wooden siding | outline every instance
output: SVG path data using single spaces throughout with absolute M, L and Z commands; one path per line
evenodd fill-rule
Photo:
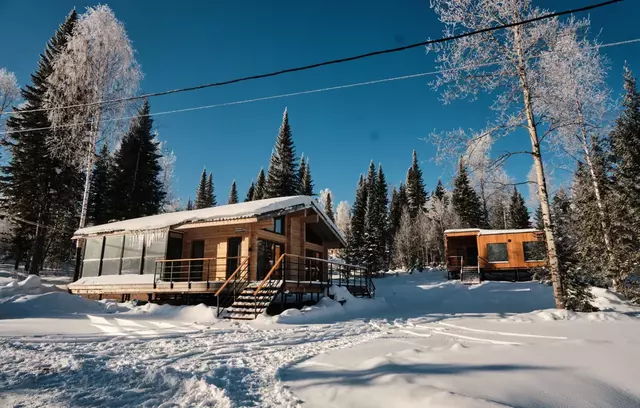
M 538 241 L 537 233 L 531 232 L 525 232 L 523 233 L 493 234 L 489 235 L 482 235 L 478 237 L 478 252 L 480 257 L 487 259 L 487 244 L 494 243 L 506 243 L 508 252 L 508 261 L 500 263 L 490 263 L 486 270 L 492 270 L 525 269 L 536 267 L 540 267 L 545 265 L 545 261 L 532 261 L 526 262 L 524 259 L 524 253 L 523 242 Z
M 249 256 L 250 224 L 236 224 L 236 225 L 196 228 L 183 230 L 183 244 L 182 259 L 188 259 L 192 257 L 191 251 L 193 241 L 204 240 L 204 258 L 223 258 L 227 256 L 227 239 L 233 237 L 241 237 L 242 239 L 240 256 Z M 226 259 L 218 259 L 209 272 L 209 280 L 226 280 Z M 235 230 L 242 229 L 243 231 Z

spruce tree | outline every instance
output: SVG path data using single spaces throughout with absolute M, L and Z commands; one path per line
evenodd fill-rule
M 303 178 L 300 184 L 300 194 L 307 196 L 313 196 L 314 194 L 313 189 L 314 187 L 311 175 L 309 162 L 308 158 L 305 162 L 304 170 L 303 174 Z
M 186 208 L 187 211 L 193 210 L 194 208 L 193 202 L 192 201 L 190 197 L 189 196 Z
M 229 198 L 228 200 L 228 204 L 237 204 L 239 201 L 237 189 L 235 179 L 232 183 L 230 190 Z
M 460 218 L 463 228 L 479 228 L 482 223 L 482 206 L 479 198 L 475 190 L 471 187 L 466 168 L 461 160 L 459 167 L 458 173 L 455 180 L 452 195 L 452 200 L 453 208 Z
M 538 205 L 534 214 L 535 228 L 541 231 L 545 230 L 544 229 L 544 224 L 541 205 Z
M 530 228 L 531 224 L 529 218 L 529 212 L 525 204 L 525 201 L 514 185 L 514 189 L 512 194 L 509 208 L 509 212 L 508 223 L 507 227 L 511 229 L 521 229 Z
M 325 213 L 330 220 L 335 223 L 335 217 L 333 207 L 331 192 L 330 191 L 327 195 L 324 208 Z
M 388 230 L 389 220 L 389 209 L 388 186 L 384 172 L 381 164 L 378 165 L 378 175 L 376 184 L 377 200 L 378 209 L 380 221 L 379 227 L 380 247 L 383 251 L 380 255 L 382 258 L 382 270 L 388 270 L 391 255 L 390 251 Z
M 265 184 L 266 180 L 265 173 L 263 168 L 261 168 L 256 180 L 255 188 L 253 196 L 253 200 L 260 200 L 266 198 L 265 195 Z
M 436 187 L 432 195 L 436 197 L 439 200 L 447 200 L 446 194 L 446 190 L 443 185 L 440 179 L 438 179 L 438 182 Z
M 505 229 L 510 228 L 509 225 L 510 215 L 507 207 L 502 201 L 498 201 L 491 206 L 490 215 L 489 213 L 490 221 L 490 227 L 493 229 Z
M 217 200 L 216 198 L 214 185 L 212 177 L 212 173 L 209 173 L 209 176 L 208 176 L 205 190 L 206 208 L 217 206 Z
M 95 168 L 92 174 L 91 181 L 89 208 L 89 212 L 88 216 L 91 223 L 98 225 L 106 223 L 110 221 L 114 215 L 113 210 L 113 200 L 111 196 L 113 189 L 114 174 L 113 161 L 107 145 L 104 143 L 96 160 Z
M 593 297 L 585 280 L 583 274 L 576 257 L 576 248 L 577 238 L 572 228 L 572 222 L 573 216 L 571 206 L 572 204 L 570 199 L 564 190 L 560 190 L 553 199 L 551 208 L 554 232 L 557 238 L 556 243 L 556 248 L 561 274 L 563 292 L 567 309 L 575 311 L 586 312 L 597 310 L 590 303 Z
M 612 178 L 614 182 L 607 201 L 612 240 L 613 258 L 617 260 L 617 271 L 631 271 L 640 263 L 640 93 L 638 89 L 636 79 L 629 69 L 625 66 L 624 81 L 625 93 L 622 108 L 613 130 L 610 135 L 611 152 L 613 160 Z M 613 277 L 613 286 L 618 290 L 625 290 L 623 283 L 625 277 L 623 272 L 620 276 Z
M 296 195 L 299 190 L 300 183 L 295 154 L 295 149 L 290 128 L 287 109 L 285 109 L 282 122 L 271 158 L 265 184 L 265 198 L 292 196 Z
M 609 271 L 608 258 L 602 254 L 606 247 L 601 226 L 600 214 L 597 204 L 589 169 L 579 161 L 574 177 L 572 189 L 573 202 L 572 221 L 572 228 L 577 238 L 575 244 L 575 257 L 585 276 L 591 281 L 596 281 L 600 284 L 606 284 L 606 279 L 613 277 L 608 275 Z M 604 187 L 605 183 L 600 185 Z
M 194 209 L 200 209 L 209 207 L 208 203 L 207 192 L 207 172 L 205 167 L 202 172 L 198 186 L 196 191 L 196 195 L 194 205 Z
M 113 217 L 117 219 L 128 219 L 157 214 L 160 212 L 166 193 L 159 178 L 161 171 L 158 143 L 153 132 L 153 121 L 150 115 L 150 104 L 145 100 L 129 130 L 124 136 L 120 145 L 114 156 L 114 177 L 113 182 L 114 188 L 111 195 L 113 202 Z
M 407 199 L 409 212 L 412 218 L 417 216 L 418 211 L 424 210 L 425 205 L 428 197 L 425 188 L 422 172 L 419 166 L 417 156 L 416 150 L 413 150 L 412 157 L 412 164 L 407 173 L 406 183 Z
M 254 200 L 255 192 L 255 184 L 253 180 L 252 180 L 248 190 L 247 193 L 246 197 L 244 201 L 247 202 L 252 201 Z
M 298 190 L 298 194 L 301 195 L 306 195 L 305 192 L 305 186 L 304 186 L 306 174 L 306 160 L 303 153 L 301 156 L 298 168 L 298 179 L 300 183 Z
M 19 112 L 7 120 L 6 127 L 9 132 L 13 131 L 3 143 L 10 153 L 8 163 L 2 167 L 1 190 L 4 209 L 8 214 L 28 221 L 29 223 L 20 222 L 13 232 L 13 246 L 17 259 L 24 258 L 25 254 L 30 253 L 32 261 L 28 268 L 30 274 L 37 274 L 43 263 L 47 241 L 51 242 L 53 235 L 60 234 L 60 239 L 69 242 L 73 231 L 69 232 L 69 227 L 59 231 L 49 227 L 53 224 L 60 225 L 60 218 L 73 218 L 78 216 L 77 201 L 81 194 L 82 185 L 81 174 L 74 168 L 67 165 L 59 160 L 53 159 L 46 142 L 52 132 L 66 133 L 67 129 L 46 129 L 51 126 L 46 110 L 42 110 L 44 103 L 44 98 L 49 86 L 47 79 L 54 71 L 53 62 L 71 37 L 77 18 L 77 13 L 73 10 L 46 45 L 45 51 L 40 57 L 37 70 L 30 76 L 32 84 L 24 87 L 21 92 L 24 103 L 14 111 Z M 38 128 L 46 128 L 42 130 L 26 130 Z M 43 227 L 35 228 L 34 223 Z
M 360 175 L 354 203 L 352 207 L 352 212 L 350 234 L 346 253 L 348 262 L 355 264 L 363 264 L 365 261 L 365 242 L 364 238 L 365 234 L 365 227 L 367 204 L 367 185 L 362 175 Z

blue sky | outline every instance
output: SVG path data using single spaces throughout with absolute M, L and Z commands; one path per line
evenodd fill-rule
M 334 201 L 352 200 L 358 175 L 366 170 L 370 159 L 382 163 L 390 185 L 403 180 L 411 159 L 411 149 L 416 149 L 421 160 L 427 187 L 433 189 L 439 177 L 448 183 L 453 169 L 436 165 L 433 161 L 434 148 L 421 140 L 432 131 L 463 127 L 482 127 L 491 114 L 484 99 L 473 103 L 462 101 L 443 107 L 436 92 L 428 86 L 429 76 L 375 85 L 158 117 L 154 123 L 161 137 L 176 154 L 176 191 L 184 200 L 193 195 L 203 166 L 213 172 L 219 202 L 226 202 L 230 184 L 235 178 L 241 197 L 262 166 L 267 167 L 284 108 L 288 107 L 296 149 L 309 157 L 317 191 L 327 187 L 334 191 Z M 259 1 L 145 1 L 113 0 L 108 3 L 125 26 L 137 52 L 137 57 L 145 74 L 141 91 L 150 92 L 189 86 L 282 69 L 420 41 L 441 36 L 441 25 L 425 0 L 373 1 Z M 152 112 L 248 99 L 434 70 L 433 57 L 418 49 L 273 78 L 151 99 Z M 80 11 L 97 2 L 73 0 L 0 1 L 0 20 L 3 33 L 1 65 L 15 72 L 21 85 L 28 81 L 47 40 L 73 6 Z M 591 12 L 593 30 L 604 43 L 640 37 L 637 21 L 640 11 L 639 1 L 628 1 Z M 625 60 L 640 74 L 639 44 L 606 49 L 611 65 L 610 82 L 616 96 L 621 92 L 621 72 Z M 520 181 L 525 180 L 531 162 L 517 155 L 507 166 L 508 173 Z M 558 10 L 598 2 L 594 0 L 538 0 L 537 5 Z M 511 137 L 503 142 L 505 147 L 516 147 L 523 140 Z

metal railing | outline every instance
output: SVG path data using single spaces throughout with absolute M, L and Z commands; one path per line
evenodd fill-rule
M 219 317 L 226 308 L 232 305 L 247 287 L 250 281 L 249 276 L 249 258 L 245 258 L 238 266 L 236 270 L 232 274 L 218 290 L 215 294 L 217 305 L 217 317 Z
M 215 258 L 200 258 L 165 260 L 159 260 L 155 261 L 154 276 L 154 290 L 157 286 L 157 282 L 168 282 L 172 290 L 175 283 L 187 283 L 187 289 L 191 289 L 193 282 L 206 282 L 206 288 L 210 289 L 212 282 L 219 282 L 225 279 L 217 277 L 226 273 L 227 264 L 228 260 L 237 259 L 239 262 L 247 257 L 217 257 Z

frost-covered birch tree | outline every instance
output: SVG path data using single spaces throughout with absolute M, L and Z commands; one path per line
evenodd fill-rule
M 2 130 L 3 117 L 5 112 L 9 110 L 12 105 L 17 102 L 20 95 L 20 91 L 17 80 L 14 73 L 10 72 L 5 68 L 0 68 L 0 130 Z
M 142 75 L 138 64 L 135 59 L 132 45 L 121 22 L 117 20 L 112 10 L 107 5 L 99 5 L 88 9 L 79 18 L 72 35 L 65 47 L 56 57 L 53 63 L 53 72 L 48 78 L 49 88 L 46 94 L 45 107 L 49 109 L 48 116 L 54 129 L 47 141 L 52 154 L 84 170 L 85 174 L 85 182 L 79 226 L 84 227 L 86 223 L 91 176 L 97 151 L 101 144 L 113 138 L 129 125 L 129 121 L 115 121 L 131 105 L 126 103 L 104 102 L 130 97 L 136 92 Z M 58 133 L 55 128 L 64 128 Z
M 612 106 L 609 89 L 606 83 L 607 68 L 597 45 L 586 37 L 589 19 L 577 21 L 572 19 L 563 29 L 555 44 L 539 58 L 540 74 L 540 85 L 537 109 L 546 117 L 550 127 L 555 130 L 549 136 L 550 145 L 565 157 L 572 158 L 584 163 L 589 177 L 598 214 L 601 235 L 609 265 L 607 269 L 613 271 L 615 264 L 606 207 L 604 198 L 606 179 L 602 169 L 598 168 L 600 142 L 608 131 L 607 113 L 611 110 Z M 618 281 L 612 276 L 614 282 Z
M 166 142 L 160 142 L 158 145 L 159 162 L 161 169 L 159 176 L 159 180 L 165 193 L 166 194 L 162 204 L 162 212 L 175 212 L 179 210 L 181 206 L 180 200 L 176 195 L 174 190 L 175 178 L 174 172 L 176 160 L 176 157 L 173 150 L 169 150 L 166 146 Z
M 540 144 L 543 137 L 540 127 L 542 119 L 536 115 L 535 102 L 538 90 L 539 70 L 533 57 L 547 51 L 561 33 L 561 27 L 557 19 L 545 19 L 539 21 L 432 45 L 428 50 L 436 53 L 436 65 L 443 71 L 433 84 L 436 89 L 442 89 L 442 96 L 445 102 L 467 97 L 473 99 L 483 92 L 497 96 L 492 106 L 498 116 L 483 134 L 490 134 L 495 137 L 508 134 L 521 135 L 513 131 L 517 128 L 525 128 L 532 150 L 523 152 L 510 152 L 508 156 L 521 153 L 532 157 L 536 169 L 537 191 L 543 212 L 545 238 L 548 250 L 548 261 L 553 284 L 556 307 L 565 308 L 564 297 L 549 206 L 549 198 Z M 463 32 L 512 23 L 545 15 L 545 11 L 533 6 L 529 0 L 431 0 L 431 5 L 445 26 L 444 31 L 445 36 L 450 36 Z M 435 134 L 432 138 L 438 143 L 448 137 L 444 134 L 439 138 Z
M 346 238 L 350 229 L 351 221 L 351 208 L 347 201 L 342 201 L 337 205 L 336 218 L 336 224 L 338 228 Z

